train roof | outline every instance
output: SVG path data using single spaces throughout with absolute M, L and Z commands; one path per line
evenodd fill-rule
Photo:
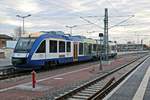
M 32 33 L 31 32 L 30 37 L 38 38 L 42 37 L 43 38 L 52 38 L 65 40 L 76 41 L 84 42 L 96 44 L 97 43 L 99 43 L 99 40 L 94 39 L 90 38 L 87 38 L 84 36 L 77 35 L 73 36 L 69 34 L 65 34 L 64 32 L 60 31 L 41 31 L 39 32 Z M 102 43 L 103 45 L 103 42 Z
M 65 35 L 64 32 L 60 31 L 43 31 L 39 32 L 41 33 L 40 37 L 51 38 L 62 39 L 67 40 L 71 40 L 71 38 L 70 37 Z
M 82 40 L 86 38 L 86 37 L 78 35 L 74 36 L 71 36 L 71 39 L 74 41 L 84 41 Z
M 78 41 L 84 41 L 82 40 L 86 38 L 86 37 L 78 35 L 74 36 L 72 36 L 69 34 L 65 34 L 64 32 L 60 31 L 41 31 L 43 34 L 43 35 L 40 36 L 44 36 L 54 38 L 67 40 Z M 46 34 L 44 34 L 44 33 L 45 33 Z
M 84 41 L 84 42 L 96 44 L 97 43 L 95 39 L 87 38 L 86 38 L 82 40 Z

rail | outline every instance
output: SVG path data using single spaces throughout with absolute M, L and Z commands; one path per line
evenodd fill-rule
M 139 64 L 134 67 L 129 71 L 124 74 L 112 84 L 111 84 L 107 87 L 103 89 L 104 90 L 98 93 L 100 94 L 94 95 L 96 96 L 89 100 L 101 100 L 103 98 L 112 90 L 120 83 L 132 72 L 140 65 L 144 62 L 147 58 L 145 59 L 139 63 Z
M 24 71 L 19 71 L 14 68 L 15 67 L 9 67 L 11 68 L 0 69 L 0 80 L 2 80 L 16 77 L 30 74 L 29 70 L 28 72 L 26 71 L 22 72 Z
M 71 99 L 77 100 L 78 99 L 93 100 L 91 99 L 96 100 L 92 98 L 96 98 L 98 94 L 102 92 L 104 97 L 105 93 L 104 91 L 106 91 L 107 87 L 111 86 L 113 83 L 115 79 L 115 77 L 111 77 L 113 78 L 109 79 L 109 82 L 108 80 L 103 82 L 104 85 L 101 85 L 102 82 L 100 81 L 102 81 L 109 76 L 118 71 L 137 61 L 142 58 L 144 58 L 144 61 L 143 59 L 137 66 L 136 64 L 136 67 L 140 64 L 147 59 L 147 57 L 145 58 L 143 57 L 145 57 L 145 55 L 141 57 L 139 57 L 133 60 L 127 64 L 124 65 L 109 72 L 95 79 L 80 86 L 70 91 L 69 92 L 59 96 L 60 97 L 56 97 L 55 100 L 66 100 L 70 98 Z M 99 100 L 98 98 L 97 100 Z M 106 83 L 108 84 L 105 84 Z

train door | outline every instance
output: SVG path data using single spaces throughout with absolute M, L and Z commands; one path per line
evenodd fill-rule
M 73 60 L 76 61 L 78 60 L 78 45 L 79 44 L 75 43 L 73 45 Z
M 46 54 L 45 52 L 46 56 L 45 54 L 45 59 L 50 59 L 50 40 L 47 39 L 46 42 Z

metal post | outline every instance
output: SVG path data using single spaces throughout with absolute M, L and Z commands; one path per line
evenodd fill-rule
M 101 38 L 103 37 L 103 33 L 99 33 L 100 41 L 100 51 L 99 49 L 100 57 L 100 63 L 99 70 L 103 70 L 102 65 L 102 39 Z
M 72 36 L 72 26 L 70 29 L 70 33 Z
M 143 50 L 143 39 L 141 39 L 141 40 L 142 52 Z
M 104 25 L 104 40 L 105 54 L 105 60 L 108 61 L 108 55 L 109 51 L 108 48 L 109 48 L 108 45 L 109 47 L 108 42 L 108 10 L 109 9 L 105 8 L 105 12 Z
M 24 29 L 24 17 L 22 18 L 23 20 L 23 28 L 22 31 L 23 29 L 22 34 L 25 34 Z
M 22 30 L 22 34 L 25 34 L 24 28 L 25 18 L 30 17 L 32 15 L 30 14 L 29 14 L 25 16 L 16 15 L 16 17 L 22 18 L 23 23 Z

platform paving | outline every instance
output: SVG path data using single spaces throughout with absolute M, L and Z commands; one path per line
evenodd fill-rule
M 150 75 L 148 74 L 150 74 L 149 72 L 147 72 L 150 67 L 150 58 L 149 58 L 141 65 L 133 72 L 119 85 L 104 98 L 104 100 L 150 100 L 150 79 L 148 82 L 148 86 L 146 82 L 146 76 L 148 78 L 147 79 L 148 79 Z M 146 88 L 146 91 L 143 89 Z M 149 76 L 147 76 L 146 75 L 147 75 Z M 143 94 L 145 95 L 142 95 Z
M 144 100 L 150 100 L 150 78 L 148 84 L 148 85 L 145 92 L 144 96 Z
M 99 64 L 93 65 L 85 64 L 83 65 L 77 65 L 72 67 L 68 67 L 51 71 L 46 72 L 42 73 L 39 73 L 36 78 L 37 80 L 36 88 L 34 89 L 32 88 L 31 81 L 31 75 L 25 76 L 18 78 L 13 79 L 9 79 L 5 81 L 0 81 L 0 96 L 4 98 L 0 98 L 0 100 L 10 100 L 10 98 L 13 100 L 30 100 L 37 99 L 41 97 L 50 97 L 52 96 L 51 93 L 56 92 L 60 93 L 59 92 L 58 90 L 64 91 L 62 90 L 70 87 L 71 86 L 77 83 L 83 82 L 87 80 L 92 79 L 97 75 L 104 74 L 102 73 L 99 74 Z M 127 63 L 136 58 L 135 56 L 127 56 L 129 57 L 124 57 L 113 60 L 110 64 L 104 64 L 103 67 L 103 71 L 106 72 L 111 70 L 122 65 Z M 62 93 L 61 91 L 60 95 Z

